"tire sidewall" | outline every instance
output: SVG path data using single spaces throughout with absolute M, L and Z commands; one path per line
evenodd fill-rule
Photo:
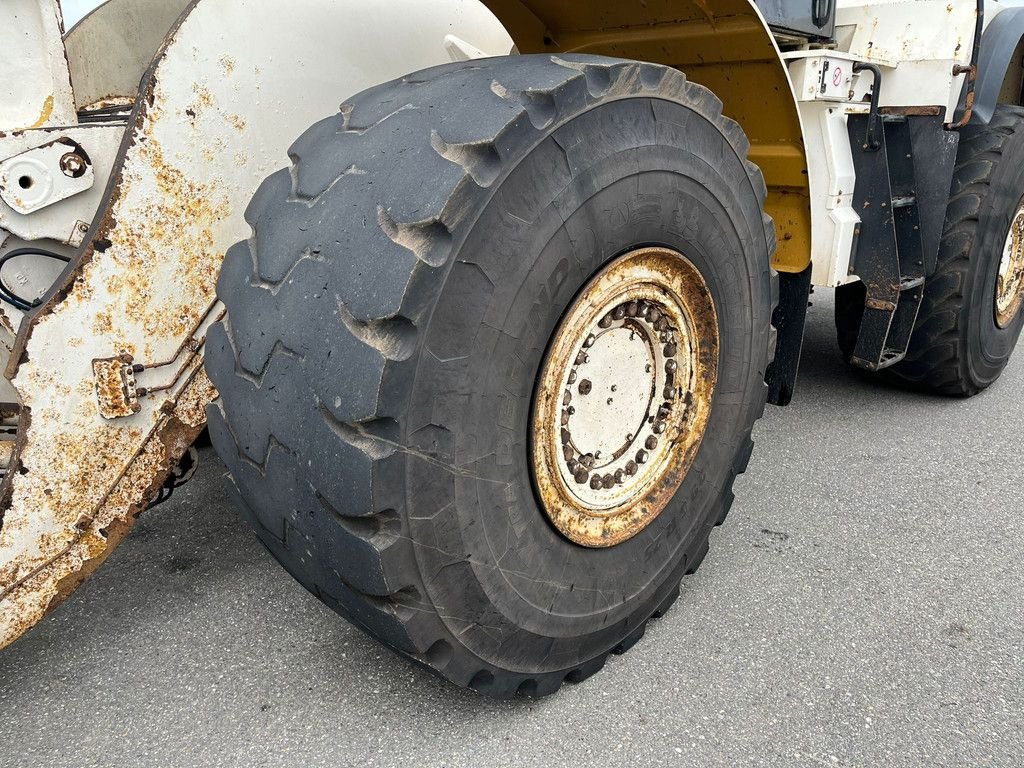
M 679 104 L 660 105 L 678 119 L 675 128 L 658 127 L 663 145 L 637 127 L 636 116 L 651 107 L 638 98 L 608 103 L 574 119 L 531 152 L 498 185 L 454 259 L 425 335 L 423 356 L 410 393 L 409 444 L 432 450 L 461 472 L 444 473 L 415 461 L 408 464 L 405 505 L 412 540 L 434 544 L 415 548 L 424 590 L 443 618 L 464 645 L 503 668 L 543 646 L 553 669 L 603 651 L 649 615 L 680 577 L 717 518 L 734 463 L 762 407 L 772 297 L 760 202 L 743 165 L 717 127 Z M 719 380 L 706 435 L 692 467 L 672 502 L 641 534 L 615 547 L 598 551 L 570 543 L 550 525 L 535 495 L 529 464 L 529 427 L 534 388 L 546 348 L 566 308 L 594 274 L 620 254 L 654 244 L 684 253 L 705 277 L 718 309 L 721 340 Z M 597 129 L 619 141 L 612 151 L 599 140 L 591 151 L 577 138 Z M 688 151 L 666 147 L 676 129 L 686 132 Z M 464 631 L 463 621 L 480 622 L 483 616 L 491 632 Z M 560 151 L 568 157 L 565 175 L 551 165 Z M 466 299 L 474 291 L 490 292 L 485 303 Z M 492 641 L 498 627 L 503 641 Z
M 966 308 L 968 332 L 962 341 L 972 383 L 980 388 L 988 386 L 997 379 L 1008 362 L 1024 326 L 1024 312 L 1019 312 L 1006 328 L 1000 328 L 996 321 L 996 284 L 1005 242 L 1011 223 L 1024 194 L 1024 133 L 1018 132 L 1009 139 L 982 204 L 977 237 L 970 251 L 973 267 L 965 294 L 971 298 Z

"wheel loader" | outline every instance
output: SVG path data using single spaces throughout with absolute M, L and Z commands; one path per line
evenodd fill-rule
M 681 579 L 699 568 L 753 450 L 751 430 L 767 404 L 786 405 L 794 394 L 810 290 L 835 289 L 837 338 L 847 362 L 881 383 L 961 398 L 979 393 L 999 378 L 1024 324 L 1024 10 L 988 0 L 653 0 L 643 3 L 559 0 L 111 0 L 65 31 L 57 0 L 5 0 L 0 6 L 0 286 L 3 362 L 0 647 L 22 635 L 96 570 L 152 501 L 186 479 L 190 447 L 205 428 L 229 470 L 240 510 L 266 548 L 303 586 L 371 636 L 450 681 L 490 696 L 543 696 L 598 672 L 610 653 L 625 653 L 677 599 Z

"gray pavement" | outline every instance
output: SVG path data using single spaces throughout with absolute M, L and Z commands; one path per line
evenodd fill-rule
M 379 647 L 309 596 L 274 563 L 239 520 L 224 491 L 223 467 L 209 453 L 197 479 L 166 505 L 147 514 L 105 567 L 67 603 L 0 657 L 0 766 L 511 766 L 894 765 L 1024 765 L 1024 491 L 1020 482 L 1024 452 L 1024 353 L 993 390 L 969 402 L 949 401 L 874 388 L 846 370 L 835 350 L 828 299 L 813 308 L 798 398 L 789 409 L 771 408 L 755 433 L 758 446 L 728 523 L 713 536 L 711 554 L 668 616 L 652 624 L 643 642 L 590 680 L 542 701 L 494 702 L 457 690 Z

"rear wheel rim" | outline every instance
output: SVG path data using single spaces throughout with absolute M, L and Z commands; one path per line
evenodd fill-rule
M 662 512 L 684 481 L 706 430 L 717 380 L 719 331 L 714 303 L 707 285 L 697 268 L 679 252 L 663 248 L 641 248 L 617 258 L 591 281 L 568 310 L 553 338 L 538 380 L 532 422 L 532 470 L 541 505 L 554 527 L 571 541 L 586 547 L 611 547 L 639 534 Z
M 997 326 L 1005 329 L 1014 321 L 1024 301 L 1024 199 L 1022 199 L 1013 218 L 1005 241 L 996 283 L 995 317 Z

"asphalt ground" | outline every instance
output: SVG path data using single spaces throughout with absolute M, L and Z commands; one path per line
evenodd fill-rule
M 797 399 L 789 409 L 770 408 L 756 431 L 757 449 L 728 522 L 712 538 L 711 554 L 668 615 L 652 624 L 642 642 L 589 680 L 542 701 L 493 702 L 456 689 L 378 646 L 316 601 L 275 564 L 239 519 L 226 494 L 223 466 L 207 451 L 197 478 L 165 505 L 144 515 L 127 541 L 77 594 L 0 658 L 0 766 L 531 766 L 790 765 L 867 766 L 1024 765 L 1024 497 L 1022 489 L 1024 353 L 992 390 L 970 401 L 950 401 L 878 388 L 845 369 L 835 348 L 830 299 L 813 307 Z

